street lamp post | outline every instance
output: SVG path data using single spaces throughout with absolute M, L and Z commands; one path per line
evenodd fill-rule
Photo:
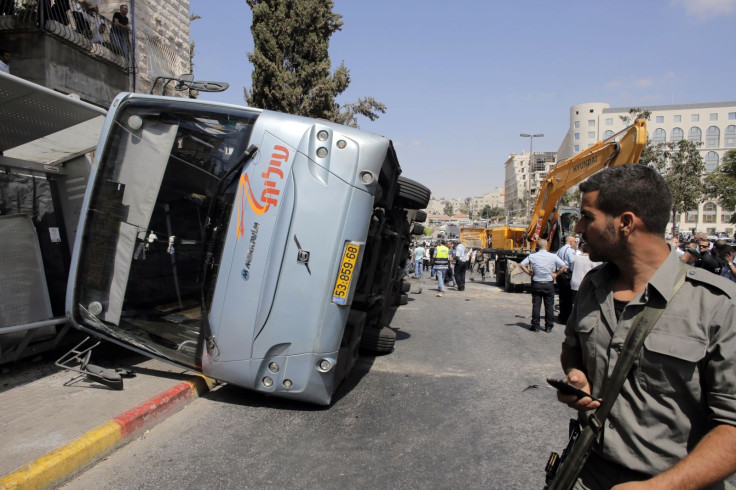
M 523 133 L 519 136 L 526 138 L 526 137 L 530 138 L 529 165 L 528 188 L 527 210 L 526 211 L 527 216 L 531 219 L 530 212 L 530 206 L 532 187 L 533 165 L 533 139 L 543 137 L 545 134 L 529 134 Z

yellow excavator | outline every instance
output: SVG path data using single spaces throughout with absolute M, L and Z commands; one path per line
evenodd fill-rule
M 533 251 L 538 238 L 547 238 L 549 250 L 556 250 L 560 245 L 565 222 L 562 215 L 578 213 L 574 208 L 558 208 L 558 201 L 567 190 L 606 167 L 610 167 L 638 163 L 647 139 L 646 121 L 638 118 L 632 125 L 568 159 L 559 162 L 545 177 L 541 182 L 537 198 L 528 227 L 503 226 L 491 229 L 473 228 L 462 228 L 460 232 L 461 241 L 468 247 L 481 248 L 495 259 L 496 284 L 503 285 L 507 291 L 514 291 L 529 283 L 529 276 L 521 271 L 517 264 Z

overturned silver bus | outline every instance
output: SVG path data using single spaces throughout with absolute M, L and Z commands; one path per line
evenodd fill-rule
M 424 211 L 431 193 L 425 186 L 403 177 L 390 139 L 324 121 L 262 110 L 192 100 L 122 93 L 113 102 L 103 129 L 76 236 L 66 300 L 67 315 L 77 328 L 156 358 L 180 365 L 232 384 L 277 396 L 328 405 L 336 388 L 355 363 L 360 348 L 373 352 L 391 352 L 396 333 L 388 327 L 395 308 L 407 300 L 402 266 L 407 258 L 410 235 L 423 233 Z

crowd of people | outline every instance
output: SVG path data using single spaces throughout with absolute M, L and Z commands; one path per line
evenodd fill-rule
M 459 239 L 453 240 L 440 239 L 435 241 L 413 242 L 410 246 L 411 263 L 414 278 L 419 279 L 424 278 L 424 273 L 428 272 L 432 280 L 438 280 L 438 288 L 437 297 L 442 297 L 448 285 L 460 291 L 465 291 L 466 275 L 469 275 L 471 281 L 475 280 L 476 272 L 484 282 L 489 267 L 493 271 L 493 264 L 492 257 L 478 249 L 466 248 Z
M 703 232 L 696 233 L 686 241 L 681 242 L 679 237 L 672 237 L 669 242 L 673 249 L 677 251 L 681 258 L 684 262 L 697 268 L 701 268 L 710 272 L 726 278 L 736 283 L 736 266 L 734 266 L 734 260 L 736 257 L 736 251 L 733 246 L 728 244 L 726 238 L 719 238 L 711 242 L 707 235 Z

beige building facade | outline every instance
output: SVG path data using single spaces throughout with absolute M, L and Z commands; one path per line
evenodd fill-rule
M 699 145 L 700 152 L 705 164 L 706 172 L 712 172 L 718 167 L 727 151 L 736 149 L 736 101 L 695 104 L 684 104 L 653 106 L 641 106 L 637 109 L 652 112 L 647 123 L 649 139 L 653 144 L 678 141 L 686 139 Z M 570 127 L 558 151 L 559 160 L 567 158 L 595 144 L 598 140 L 607 139 L 626 127 L 627 123 L 623 118 L 629 117 L 629 107 L 611 108 L 607 103 L 587 103 L 570 107 Z M 715 199 L 707 199 L 700 203 L 698 208 L 677 216 L 675 222 L 681 231 L 702 231 L 712 234 L 725 233 L 732 237 L 736 226 L 729 222 L 735 210 L 722 209 Z

